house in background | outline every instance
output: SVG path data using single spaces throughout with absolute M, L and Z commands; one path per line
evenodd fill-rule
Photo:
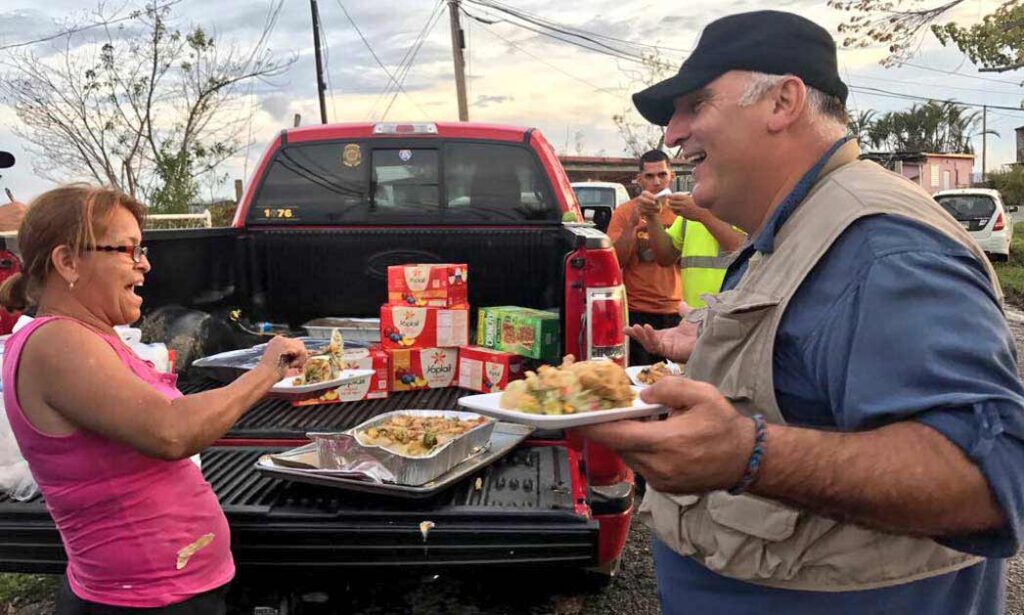
M 902 175 L 920 186 L 930 193 L 951 189 L 968 188 L 972 186 L 972 173 L 975 158 L 973 154 L 948 154 L 917 152 L 872 152 L 862 154 L 860 158 L 874 161 L 894 172 Z

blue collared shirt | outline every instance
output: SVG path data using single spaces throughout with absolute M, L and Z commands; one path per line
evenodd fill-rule
M 777 401 L 789 424 L 852 431 L 869 429 L 901 420 L 916 420 L 942 433 L 981 469 L 1009 522 L 1000 531 L 941 540 L 950 547 L 991 558 L 1011 557 L 1020 546 L 1024 497 L 1024 388 L 1018 375 L 1014 343 L 985 270 L 969 250 L 927 226 L 896 216 L 872 216 L 855 221 L 838 239 L 804 281 L 789 304 L 777 334 L 773 364 Z M 689 612 L 764 613 L 768 595 L 779 613 L 908 612 L 887 609 L 905 604 L 916 612 L 960 614 L 1002 612 L 1005 563 L 995 558 L 958 572 L 882 590 L 841 593 L 819 593 L 779 590 L 756 592 L 747 584 L 716 575 L 685 559 L 661 552 L 659 578 L 668 575 L 679 594 L 665 605 L 685 605 Z M 723 289 L 735 288 L 752 253 L 774 251 L 776 233 L 803 200 L 825 162 L 840 145 L 840 141 L 813 167 L 770 217 L 762 231 L 743 250 L 727 274 Z

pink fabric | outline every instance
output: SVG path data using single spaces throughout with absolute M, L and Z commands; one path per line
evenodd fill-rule
M 68 558 L 67 576 L 72 591 L 82 599 L 107 604 L 132 607 L 157 607 L 180 602 L 232 580 L 235 569 L 231 554 L 229 526 L 211 487 L 191 460 L 166 461 L 148 457 L 130 447 L 81 428 L 69 436 L 50 436 L 38 431 L 26 418 L 18 401 L 16 384 L 20 352 L 32 333 L 56 317 L 37 318 L 7 340 L 2 369 L 4 402 L 11 427 L 61 535 Z M 169 400 L 183 396 L 175 387 L 176 375 L 159 373 L 124 346 L 117 337 L 99 335 L 115 350 L 126 368 Z M 181 570 L 177 570 L 178 552 L 210 532 L 214 540 L 194 554 Z

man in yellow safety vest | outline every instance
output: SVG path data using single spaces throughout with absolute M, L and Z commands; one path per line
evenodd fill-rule
M 683 299 L 691 308 L 704 307 L 705 303 L 701 296 L 705 294 L 718 294 L 732 254 L 741 247 L 745 238 L 744 233 L 716 217 L 708 210 L 697 205 L 688 193 L 675 193 L 666 198 L 669 207 L 678 217 L 668 229 L 658 223 L 648 223 L 649 242 L 658 263 L 674 262 L 681 258 Z M 641 214 L 647 213 L 642 204 Z

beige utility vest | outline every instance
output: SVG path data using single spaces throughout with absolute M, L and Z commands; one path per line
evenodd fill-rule
M 853 141 L 841 147 L 827 163 L 810 193 L 777 233 L 773 253 L 754 253 L 737 287 L 720 293 L 704 313 L 701 333 L 686 369 L 688 377 L 713 384 L 743 415 L 763 414 L 769 423 L 785 424 L 777 404 L 773 379 L 773 355 L 776 333 L 791 298 L 812 269 L 842 232 L 856 219 L 876 214 L 899 215 L 927 225 L 969 248 L 985 266 L 1000 301 L 1003 295 L 988 259 L 969 235 L 923 189 L 869 161 L 858 161 L 859 147 Z M 980 558 L 949 549 L 927 538 L 894 535 L 832 520 L 764 498 L 716 491 L 703 495 L 666 495 L 649 488 L 639 512 L 641 517 L 672 550 L 695 559 L 715 572 L 743 581 L 780 588 L 819 591 L 851 591 L 893 586 L 950 572 L 978 563 Z M 765 455 L 773 454 L 770 438 Z

